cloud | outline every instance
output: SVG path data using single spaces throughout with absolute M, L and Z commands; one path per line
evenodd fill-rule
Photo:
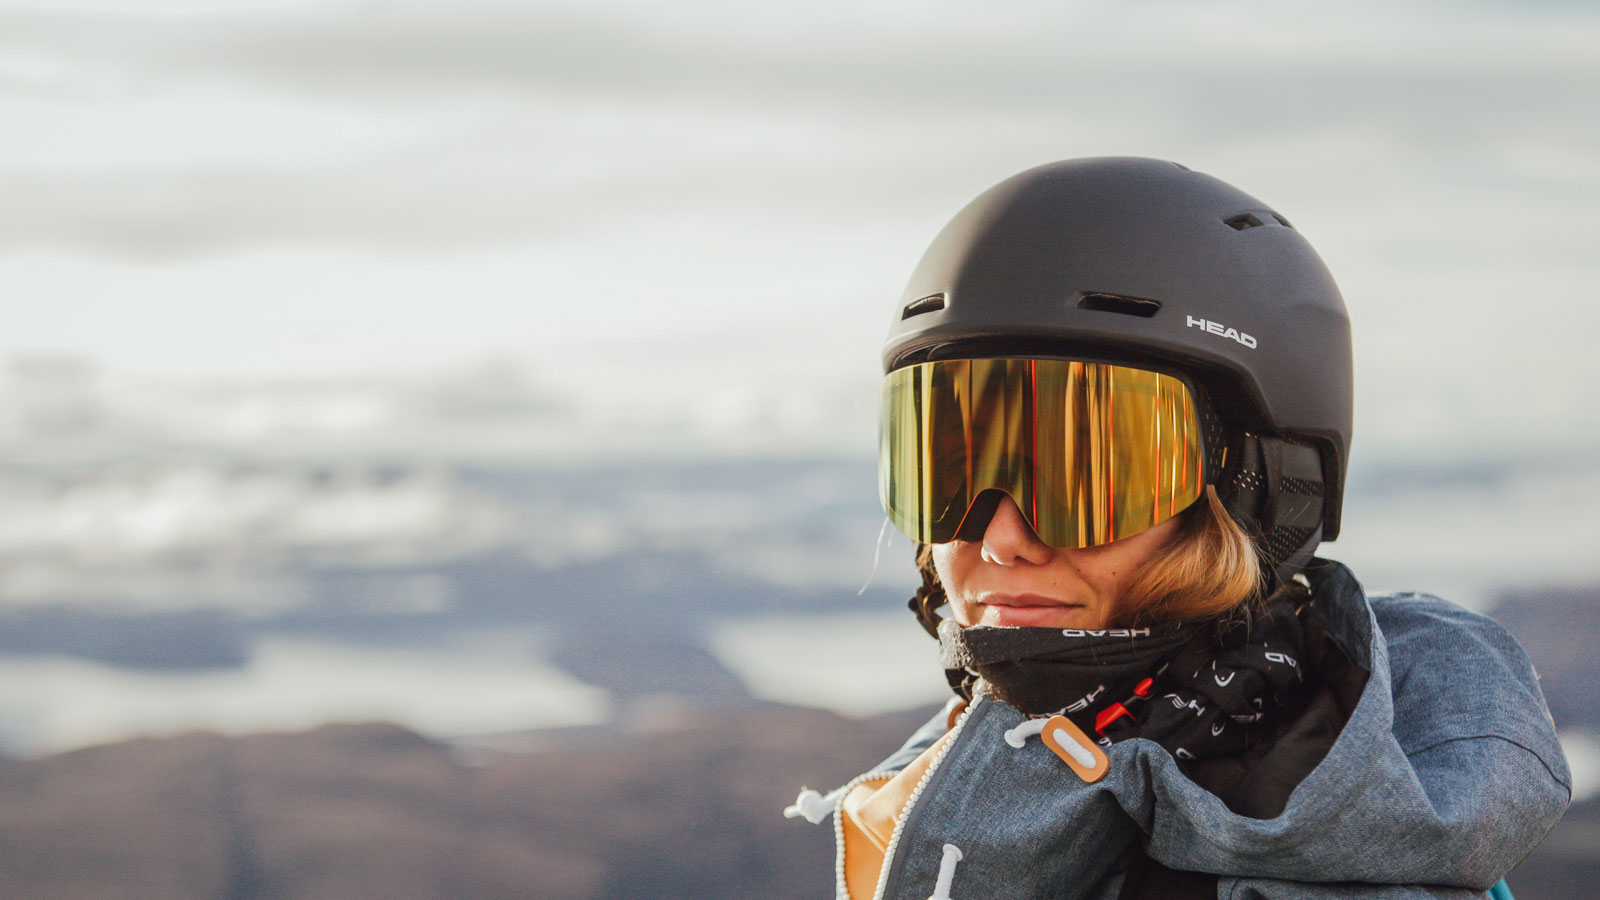
M 768 209 L 776 222 L 849 207 L 851 214 L 893 218 L 943 190 L 960 197 L 1000 173 L 1051 157 L 1139 149 L 1297 176 L 1342 165 L 1356 182 L 1363 167 L 1426 171 L 1431 163 L 1478 158 L 1492 183 L 1542 173 L 1552 188 L 1595 189 L 1592 160 L 1600 132 L 1570 115 L 1600 100 L 1590 52 L 1600 17 L 1576 9 L 1529 16 L 1489 5 L 1440 19 L 1430 5 L 1325 13 L 1310 24 L 1257 15 L 1238 4 L 1117 11 L 1012 4 L 982 15 L 952 8 L 866 17 L 840 5 L 791 8 L 776 20 L 710 3 L 679 8 L 476 5 L 334 4 L 188 17 L 0 12 L 0 43 L 34 61 L 10 76 L 21 124 L 52 111 L 43 124 L 107 150 L 98 162 L 67 166 L 40 160 L 0 168 L 0 241 L 10 248 L 55 247 L 128 258 L 171 259 L 286 243 L 445 251 L 716 215 L 731 222 Z M 145 163 L 118 161 L 120 136 L 88 123 L 132 109 L 152 118 L 128 117 L 126 132 L 167 136 L 142 150 Z
M 773 87 L 801 93 L 835 93 L 828 86 L 866 90 L 861 102 L 882 98 L 888 87 L 933 102 L 960 86 L 956 96 L 990 96 L 993 86 L 1025 87 L 1014 102 L 1075 89 L 1043 76 L 1121 61 L 1121 67 L 1104 72 L 1107 83 L 1202 66 L 1221 74 L 1313 69 L 1478 73 L 1528 76 L 1590 62 L 1582 29 L 1596 26 L 1593 10 L 1497 5 L 1355 3 L 1305 16 L 1305 9 L 1266 15 L 1253 3 L 1152 3 L 1128 10 L 1076 4 L 1007 3 L 978 11 L 952 4 L 864 9 L 839 2 L 756 9 L 727 3 L 627 4 L 393 3 L 303 3 L 289 8 L 171 18 L 135 14 L 8 12 L 6 34 L 33 53 L 63 50 L 151 79 L 170 77 L 230 79 L 322 98 L 343 92 L 387 96 L 457 90 L 460 86 L 549 87 L 578 92 L 675 93 L 770 99 Z

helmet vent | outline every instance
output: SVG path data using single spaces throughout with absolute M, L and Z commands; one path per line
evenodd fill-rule
M 1282 216 L 1274 212 L 1263 210 L 1259 212 L 1247 212 L 1238 214 L 1223 220 L 1229 227 L 1241 231 L 1274 223 L 1286 227 L 1293 228 L 1290 222 Z
M 1162 305 L 1159 301 L 1122 295 L 1096 292 L 1083 292 L 1078 297 L 1074 306 L 1080 309 L 1116 313 L 1146 318 L 1153 317 Z
M 937 293 L 913 301 L 905 306 L 902 315 L 902 320 L 926 313 L 941 310 L 945 307 L 945 294 Z

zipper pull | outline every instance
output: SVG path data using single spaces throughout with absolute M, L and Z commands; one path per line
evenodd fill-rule
M 953 880 L 957 863 L 963 859 L 963 855 L 960 849 L 953 844 L 945 843 L 943 847 L 943 854 L 934 892 L 927 900 L 952 900 L 950 890 Z
M 802 789 L 795 802 L 784 810 L 784 817 L 789 818 L 802 817 L 812 824 L 819 824 L 835 811 L 841 788 L 824 795 L 813 789 Z

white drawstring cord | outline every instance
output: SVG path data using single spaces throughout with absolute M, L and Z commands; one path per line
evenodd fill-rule
M 795 803 L 784 809 L 785 818 L 802 817 L 812 824 L 819 824 L 834 812 L 841 788 L 826 795 L 812 789 L 802 789 L 796 799 Z
M 1024 747 L 1026 738 L 1041 735 L 1048 721 L 1046 717 L 1026 720 L 1004 733 L 1005 741 L 1013 748 L 1020 749 Z
M 942 846 L 943 854 L 934 892 L 928 900 L 952 900 L 950 891 L 954 876 L 957 863 L 963 859 L 962 851 L 955 845 L 947 843 Z

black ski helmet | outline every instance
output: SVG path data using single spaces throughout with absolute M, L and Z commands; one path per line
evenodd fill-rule
M 1266 566 L 1281 580 L 1304 566 L 1321 540 L 1337 537 L 1352 420 L 1352 369 L 1348 315 L 1335 281 L 1314 250 L 1285 217 L 1241 190 L 1175 163 L 1143 158 L 1090 158 L 1047 164 L 1010 177 L 973 200 L 939 233 L 916 268 L 896 311 L 883 354 L 885 372 L 932 359 L 1012 355 L 1079 357 L 1181 369 L 1201 390 L 1212 436 L 1208 475 L 1232 516 L 1253 534 Z

